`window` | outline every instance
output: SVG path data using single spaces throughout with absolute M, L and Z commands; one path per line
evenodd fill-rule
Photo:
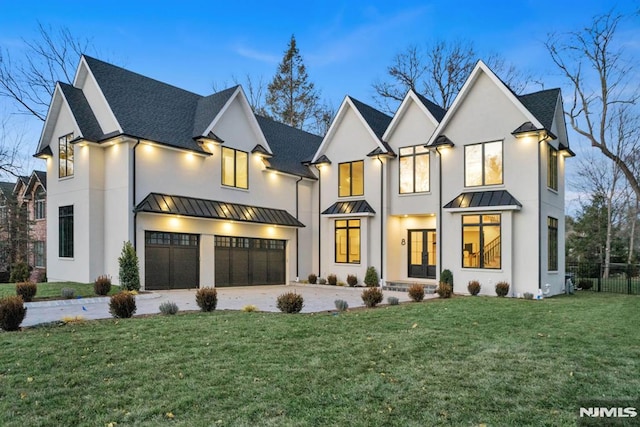
M 46 201 L 45 196 L 43 191 L 39 191 L 36 195 L 36 199 L 34 203 L 34 219 L 38 220 L 39 219 L 44 219 L 46 216 Z
M 424 147 L 420 145 L 419 146 L 400 148 L 400 194 L 410 193 L 429 192 L 429 151 Z
M 74 255 L 74 207 L 72 206 L 63 206 L 59 207 L 59 257 L 68 258 L 72 258 Z
M 339 164 L 339 197 L 356 196 L 362 196 L 364 193 L 364 163 L 361 159 L 361 161 L 348 162 Z
M 59 138 L 59 178 L 73 176 L 74 172 L 74 145 L 70 142 L 73 138 L 73 133 L 71 133 Z
M 501 266 L 501 226 L 500 228 L 501 218 L 500 214 L 487 214 L 483 215 L 462 215 L 462 232 L 463 236 L 462 253 L 462 266 L 468 268 L 499 269 Z
M 555 148 L 548 144 L 548 163 L 547 180 L 547 184 L 548 188 L 558 191 L 558 152 Z
M 558 271 L 558 220 L 555 218 L 549 217 L 547 218 L 548 228 L 548 271 Z
M 46 266 L 45 261 L 45 242 L 43 241 L 35 241 L 34 244 L 34 256 L 35 266 L 38 267 L 44 267 Z
M 336 236 L 335 241 L 335 263 L 360 263 L 360 220 L 335 220 L 335 232 Z
M 248 153 L 239 150 L 223 147 L 222 150 L 222 185 L 246 189 L 248 188 Z
M 465 146 L 465 186 L 471 186 L 494 185 L 503 183 L 503 170 L 502 141 L 494 141 L 485 143 L 469 145 Z

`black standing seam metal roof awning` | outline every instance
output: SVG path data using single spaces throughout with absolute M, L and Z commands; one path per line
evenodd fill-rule
M 150 193 L 135 207 L 135 212 L 140 212 L 164 214 L 179 215 L 192 217 L 275 225 L 294 227 L 306 227 L 300 221 L 286 211 L 280 209 L 268 208 L 197 198 L 156 193 Z
M 375 214 L 375 210 L 364 200 L 358 200 L 354 201 L 336 202 L 328 208 L 321 213 L 324 215 L 329 215 L 352 214 Z
M 515 199 L 507 190 L 496 190 L 494 191 L 463 192 L 450 202 L 443 206 L 444 209 L 462 209 L 466 208 L 497 207 L 512 207 L 521 208 L 522 204 Z

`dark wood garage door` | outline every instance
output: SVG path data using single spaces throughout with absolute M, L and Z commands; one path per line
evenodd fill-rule
M 285 268 L 286 261 L 285 254 L 286 243 L 282 240 L 237 237 L 215 236 L 215 286 L 236 286 L 257 285 L 284 284 L 286 279 Z
M 146 231 L 145 236 L 145 289 L 151 290 L 170 289 L 186 289 L 199 287 L 199 236 L 191 234 L 156 232 Z

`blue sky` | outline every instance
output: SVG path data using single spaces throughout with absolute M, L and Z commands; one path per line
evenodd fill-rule
M 460 39 L 473 41 L 481 56 L 496 52 L 524 71 L 540 76 L 548 88 L 562 85 L 542 43 L 549 31 L 564 32 L 586 26 L 594 15 L 609 10 L 614 4 L 621 13 L 640 9 L 640 0 L 615 1 L 575 0 L 503 0 L 479 2 L 449 0 L 421 1 L 310 1 L 306 2 L 264 1 L 105 1 L 28 1 L 0 0 L 0 45 L 17 58 L 25 47 L 22 40 L 36 37 L 37 22 L 56 27 L 65 25 L 76 35 L 90 39 L 95 50 L 91 54 L 134 71 L 203 95 L 233 84 L 233 75 L 243 81 L 244 76 L 272 78 L 291 35 L 295 35 L 311 79 L 327 101 L 336 108 L 346 94 L 374 105 L 371 84 L 378 78 L 382 78 L 394 55 L 410 44 L 422 44 L 435 39 Z M 621 39 L 640 44 L 640 17 L 624 22 Z M 26 122 L 25 127 L 29 129 L 29 150 L 34 150 L 39 136 L 39 123 Z M 11 114 L 14 107 L 0 104 L 0 114 Z M 575 139 L 570 142 L 575 146 L 581 143 Z

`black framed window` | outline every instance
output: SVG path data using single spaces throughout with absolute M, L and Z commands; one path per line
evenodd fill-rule
M 233 149 L 226 147 L 222 147 L 222 184 L 226 186 L 248 189 L 248 153 L 243 151 Z
M 59 138 L 59 178 L 61 178 L 73 176 L 74 172 L 74 147 L 71 142 L 73 139 L 73 133 L 71 133 L 66 135 Z
M 339 197 L 360 196 L 364 195 L 364 161 L 360 160 L 360 161 L 347 162 L 339 164 Z
M 360 247 L 361 240 L 360 223 L 360 219 L 335 220 L 335 263 L 360 263 Z
M 558 271 L 558 219 L 551 217 L 547 217 L 548 233 L 548 271 Z
M 558 151 L 552 146 L 548 144 L 548 164 L 547 185 L 550 189 L 558 191 Z
M 400 188 L 400 194 L 427 192 L 430 190 L 429 170 L 429 153 L 428 149 L 421 145 L 417 146 L 400 148 L 399 164 Z
M 462 264 L 463 268 L 501 269 L 501 214 L 478 214 L 476 215 L 462 215 Z
M 69 206 L 63 206 L 59 207 L 59 257 L 66 258 L 72 258 L 74 255 L 74 205 Z
M 465 187 L 489 185 L 497 185 L 503 183 L 503 147 L 502 140 L 469 145 L 465 145 Z

